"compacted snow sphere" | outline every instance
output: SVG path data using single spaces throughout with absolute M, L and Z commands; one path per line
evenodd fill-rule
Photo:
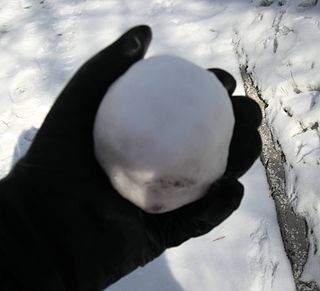
M 203 196 L 210 185 L 222 176 L 226 168 L 230 143 L 234 125 L 234 118 L 231 102 L 226 90 L 214 74 L 184 59 L 173 56 L 156 56 L 140 61 L 135 64 L 111 86 L 102 101 L 97 113 L 94 128 L 95 155 L 98 161 L 108 176 L 115 189 L 124 197 L 139 207 L 150 213 L 163 213 L 180 207 L 196 200 Z

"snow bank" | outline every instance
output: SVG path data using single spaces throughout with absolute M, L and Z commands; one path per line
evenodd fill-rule
M 248 68 L 261 92 L 262 97 L 268 105 L 267 109 L 267 117 L 275 139 L 280 144 L 286 159 L 286 171 L 287 193 L 296 211 L 306 218 L 309 226 L 309 239 L 310 243 L 309 260 L 305 268 L 305 272 L 301 279 L 308 281 L 314 280 L 320 286 L 320 255 L 318 251 L 320 236 L 320 133 L 319 129 L 320 115 L 320 67 L 319 54 L 320 36 L 319 5 L 315 6 L 317 1 L 285 1 L 282 6 L 277 6 L 275 2 L 271 7 L 258 7 L 249 13 L 247 19 L 234 29 L 243 51 L 242 61 Z

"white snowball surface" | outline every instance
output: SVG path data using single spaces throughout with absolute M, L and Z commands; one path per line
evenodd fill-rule
M 103 99 L 97 113 L 94 128 L 95 153 L 98 161 L 108 176 L 116 190 L 124 197 L 147 212 L 154 213 L 160 213 L 172 210 L 194 201 L 203 196 L 210 185 L 222 176 L 226 168 L 229 148 L 234 126 L 234 117 L 231 103 L 226 90 L 214 74 L 186 60 L 175 56 L 163 55 L 141 60 L 134 65 L 112 85 Z

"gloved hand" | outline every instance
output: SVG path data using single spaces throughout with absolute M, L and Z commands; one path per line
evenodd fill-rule
M 92 132 L 95 115 L 100 102 L 111 84 L 133 64 L 144 56 L 151 39 L 151 32 L 148 26 L 141 26 L 131 29 L 111 45 L 86 62 L 69 82 L 56 101 L 37 134 L 28 152 L 16 165 L 7 177 L 0 182 L 0 283 L 0 290 L 83 291 L 91 291 L 102 290 L 139 266 L 144 265 L 161 254 L 166 248 L 177 246 L 192 237 L 203 235 L 226 219 L 239 205 L 243 195 L 243 187 L 236 179 L 249 168 L 260 153 L 261 143 L 257 130 L 261 117 L 258 106 L 246 97 L 232 97 L 236 120 L 236 124 L 232 141 L 227 171 L 223 178 L 212 186 L 204 198 L 174 211 L 162 214 L 148 214 L 121 197 L 112 187 L 107 177 L 95 160 Z M 235 87 L 235 81 L 230 74 L 218 69 L 212 69 L 231 94 Z

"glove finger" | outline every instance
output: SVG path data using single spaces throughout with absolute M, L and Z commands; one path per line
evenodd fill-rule
M 32 152 L 33 162 L 48 165 L 48 161 L 52 169 L 54 164 L 61 168 L 62 161 L 65 167 L 69 164 L 76 168 L 80 165 L 83 167 L 84 159 L 92 160 L 93 154 L 93 142 L 92 138 L 93 126 L 96 113 L 101 100 L 104 96 L 110 85 L 130 67 L 134 63 L 143 57 L 151 40 L 151 29 L 147 26 L 138 26 L 128 31 L 112 44 L 90 59 L 84 64 L 69 82 L 56 101 L 46 118 L 44 123 L 40 129 L 29 152 Z
M 85 116 L 91 115 L 95 115 L 98 106 L 110 85 L 130 67 L 134 63 L 143 57 L 147 49 L 151 39 L 151 29 L 147 26 L 139 26 L 133 28 L 124 34 L 116 41 L 111 45 L 100 52 L 86 62 L 79 70 L 69 82 L 66 87 L 62 92 L 52 110 L 54 114 L 65 114 L 66 108 L 70 109 L 71 113 L 82 113 L 80 120 Z M 64 116 L 59 115 L 60 120 L 64 117 L 68 118 L 68 115 Z
M 260 126 L 262 119 L 262 114 L 259 106 L 254 100 L 249 98 L 245 96 L 234 96 L 231 98 L 235 119 L 235 120 L 236 125 L 241 125 L 246 124 L 256 129 Z
M 229 94 L 229 96 L 231 96 L 235 90 L 236 86 L 236 81 L 233 76 L 229 73 L 221 69 L 215 68 L 211 68 L 207 70 L 215 74 L 216 76 L 227 90 Z
M 201 199 L 195 202 L 185 206 L 170 213 L 171 217 L 170 222 L 167 226 L 166 241 L 166 246 L 169 247 L 177 246 L 192 237 L 196 237 L 206 234 L 225 220 L 238 208 L 243 197 L 244 190 L 243 185 L 234 179 L 223 179 L 212 185 L 205 196 Z
M 262 145 L 261 139 L 259 134 L 257 130 L 250 125 L 251 124 L 244 124 L 235 126 L 229 150 L 229 154 L 226 172 L 225 171 L 225 176 L 238 178 L 244 174 L 252 165 L 261 153 Z

